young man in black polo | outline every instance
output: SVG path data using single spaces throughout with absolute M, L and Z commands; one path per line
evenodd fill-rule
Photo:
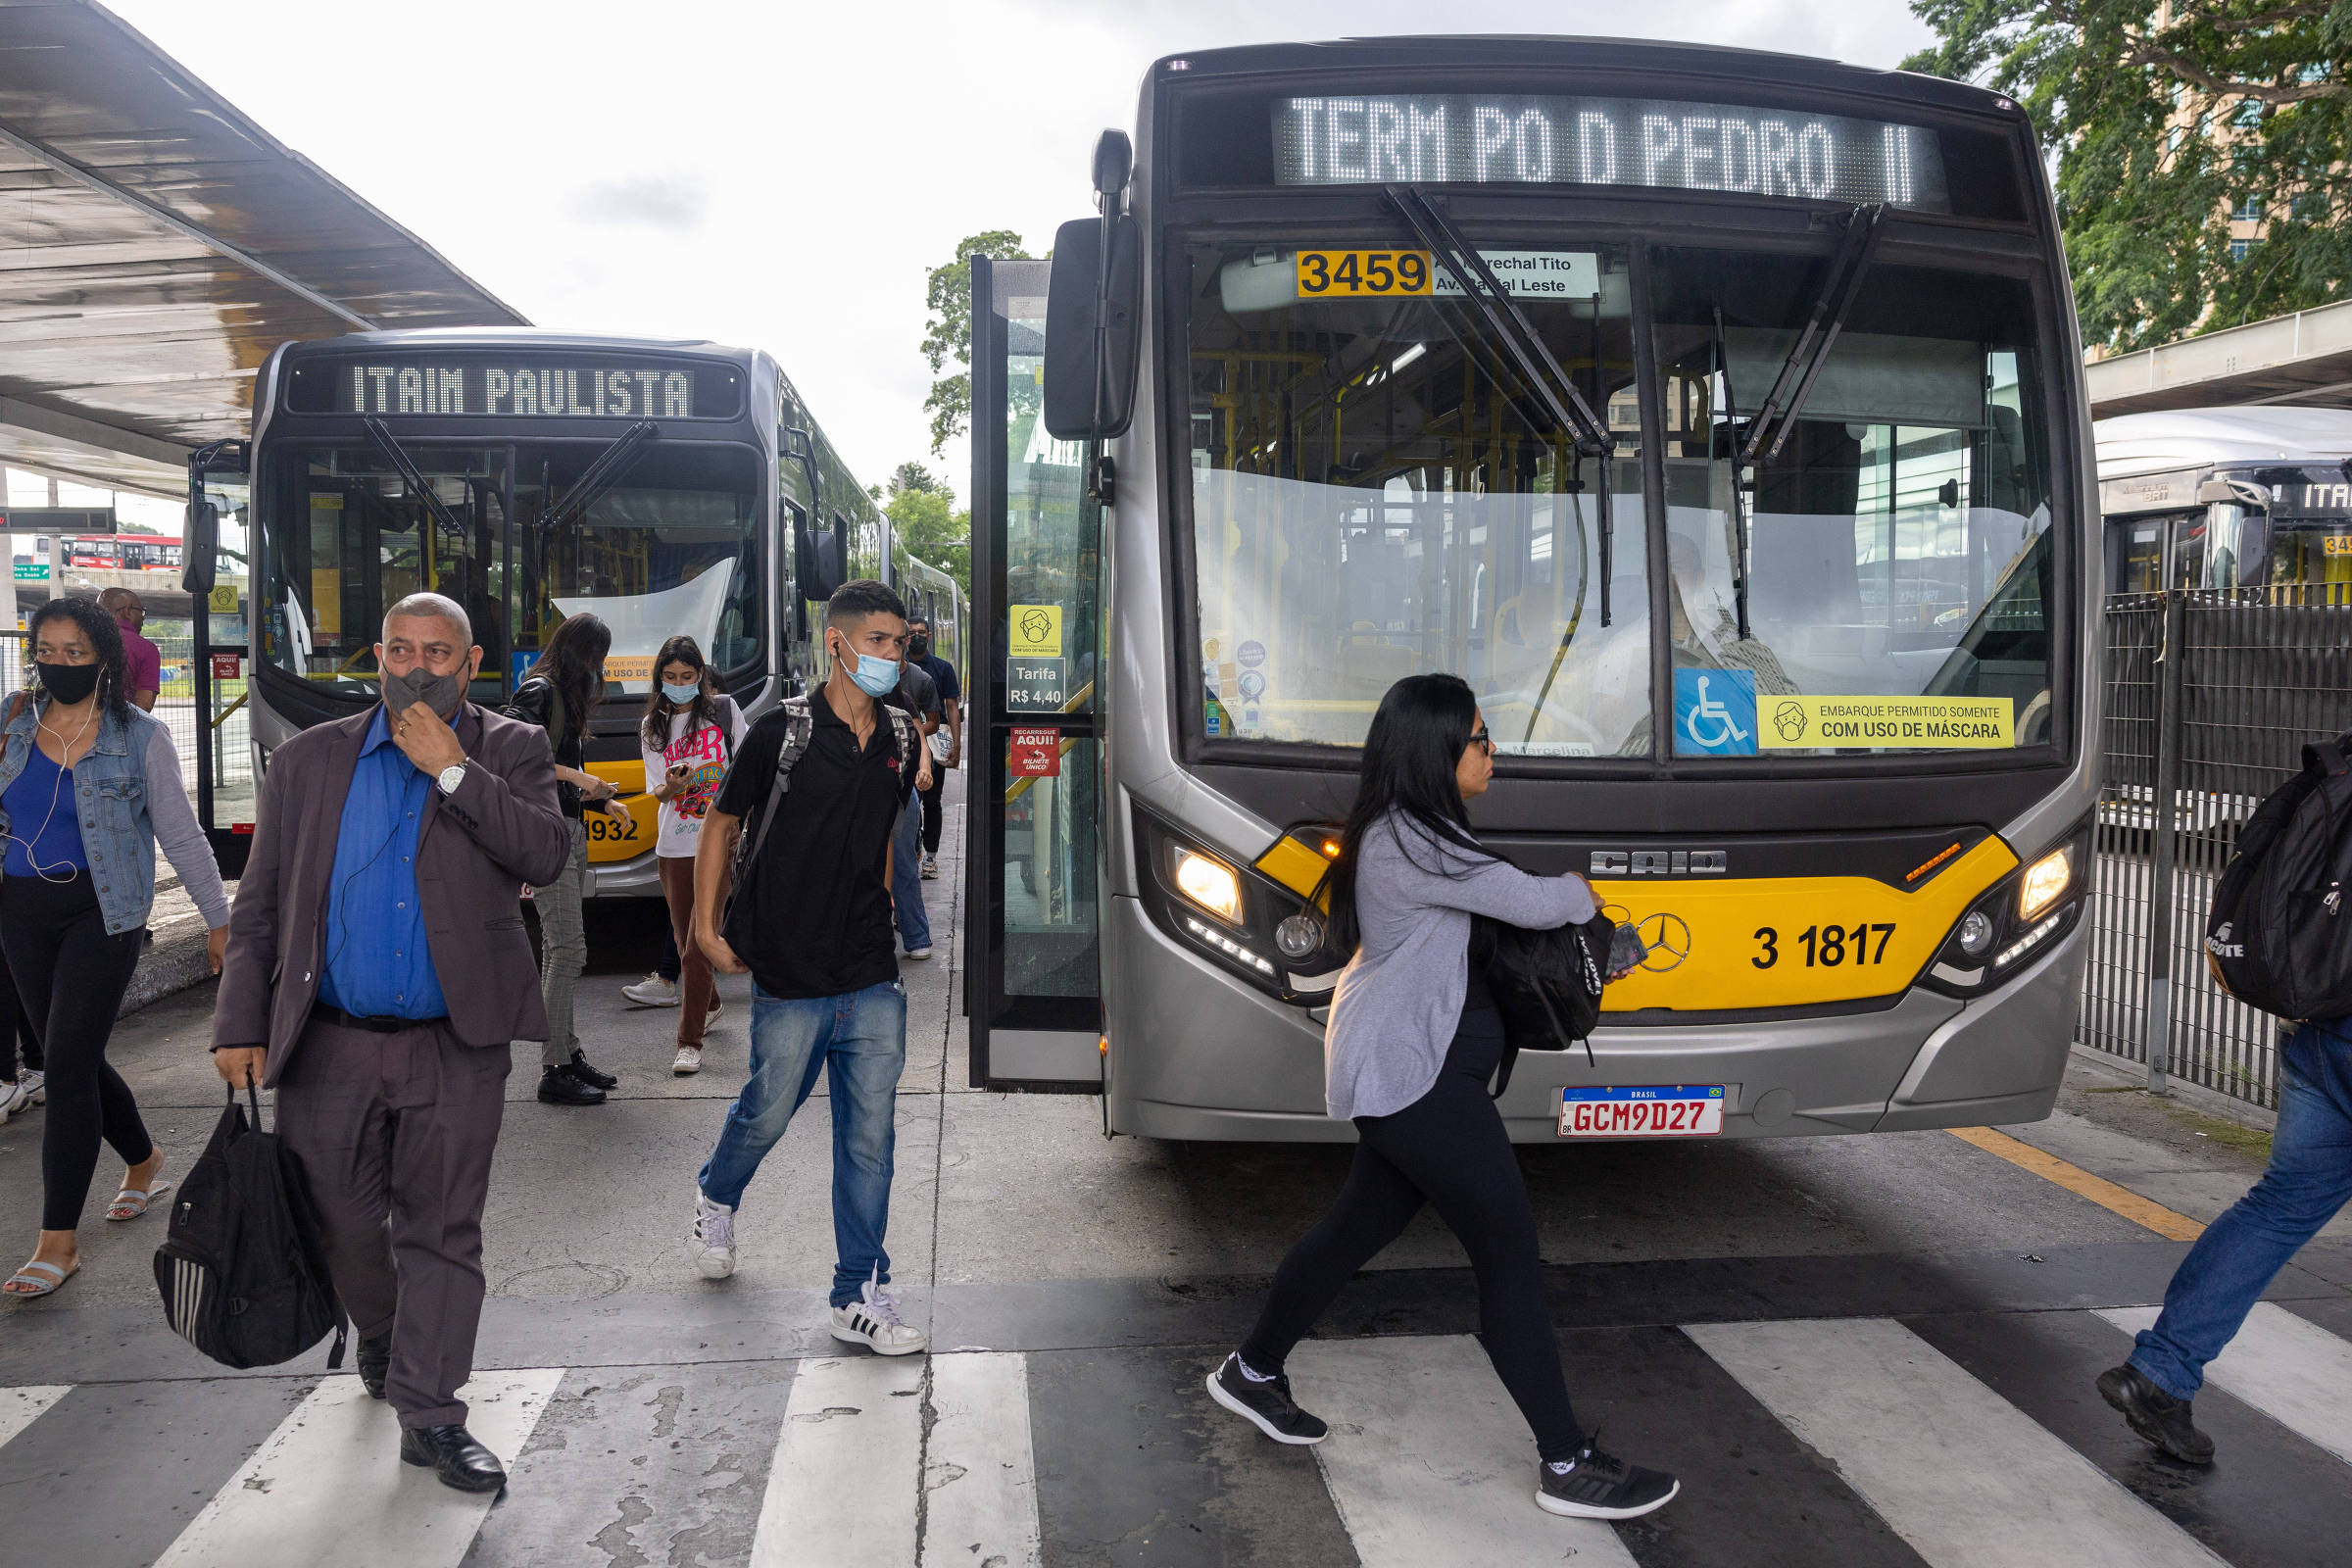
M 753 975 L 750 1078 L 728 1112 L 716 1146 L 700 1172 L 691 1251 L 703 1276 L 722 1279 L 735 1268 L 734 1219 L 745 1189 L 810 1091 L 819 1065 L 826 1069 L 832 1101 L 836 1265 L 830 1333 L 889 1355 L 924 1349 L 925 1334 L 901 1320 L 891 1296 L 885 1238 L 895 1144 L 895 1094 L 905 1060 L 906 999 L 894 956 L 891 883 L 893 831 L 917 781 L 922 743 L 910 720 L 879 700 L 897 687 L 907 631 L 903 601 L 879 581 L 853 581 L 831 596 L 824 630 L 832 675 L 816 693 L 779 706 L 750 727 L 705 824 L 697 852 L 695 932 L 716 969 Z M 753 857 L 721 919 L 720 899 L 739 839 L 752 833 Z M 789 757 L 788 793 L 774 794 L 781 763 Z

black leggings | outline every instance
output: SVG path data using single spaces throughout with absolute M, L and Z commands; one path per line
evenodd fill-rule
M 42 1147 L 44 1230 L 75 1230 L 97 1164 L 101 1137 L 129 1165 L 139 1164 L 154 1151 L 128 1086 L 104 1057 L 111 1029 L 141 954 L 140 929 L 110 936 L 86 871 L 61 886 L 35 877 L 9 877 L 0 883 L 0 944 L 23 1004 L 45 1045 L 48 1097 Z
M 943 797 L 947 770 L 934 760 L 933 784 L 930 789 L 921 792 L 921 842 L 925 853 L 935 855 L 940 845 L 944 823 Z
M 19 1075 L 21 1061 L 23 1070 L 41 1071 L 44 1059 L 38 1035 L 20 999 L 12 978 L 4 962 L 0 962 L 0 1079 L 14 1081 Z
M 1286 1256 L 1275 1273 L 1267 1304 L 1240 1350 L 1250 1370 L 1274 1374 L 1349 1279 L 1406 1227 L 1425 1201 L 1433 1203 L 1469 1254 L 1479 1290 L 1481 1336 L 1494 1367 L 1533 1431 L 1544 1460 L 1569 1460 L 1585 1444 L 1570 1403 L 1544 1295 L 1532 1205 L 1502 1122 L 1487 1088 L 1503 1045 L 1499 1016 L 1490 1008 L 1464 1012 L 1437 1082 L 1414 1103 L 1391 1115 L 1355 1117 L 1359 1140 L 1348 1181 L 1332 1209 Z

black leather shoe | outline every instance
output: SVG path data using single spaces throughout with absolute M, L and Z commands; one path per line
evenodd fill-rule
M 470 1493 L 491 1493 L 503 1488 L 508 1477 L 500 1461 L 459 1423 L 421 1428 L 404 1428 L 401 1434 L 400 1456 L 408 1464 L 433 1469 L 444 1486 Z
M 2177 1398 L 2159 1387 L 2135 1366 L 2127 1362 L 2100 1375 L 2095 1386 L 2109 1404 L 2125 1416 L 2130 1429 L 2168 1455 L 2185 1463 L 2201 1466 L 2211 1464 L 2215 1447 L 2210 1438 L 2195 1428 L 2192 1418 L 2192 1401 Z
M 568 1068 L 572 1075 L 602 1091 L 611 1091 L 617 1087 L 617 1078 L 595 1067 L 587 1061 L 582 1052 L 575 1049 L 570 1057 Z
M 537 1091 L 537 1099 L 544 1103 L 582 1106 L 602 1104 L 606 1099 L 605 1091 L 577 1076 L 567 1067 L 544 1067 Z
M 360 1338 L 356 1354 L 356 1369 L 365 1389 L 370 1397 L 380 1400 L 384 1398 L 391 1349 L 391 1337 L 387 1335 L 378 1338 Z

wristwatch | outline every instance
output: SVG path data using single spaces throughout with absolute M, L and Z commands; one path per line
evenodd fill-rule
M 462 761 L 442 770 L 436 777 L 437 788 L 445 796 L 453 795 L 466 776 L 466 763 Z

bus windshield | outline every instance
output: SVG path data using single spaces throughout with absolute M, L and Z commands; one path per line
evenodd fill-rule
M 270 466 L 275 504 L 263 523 L 267 664 L 354 700 L 372 700 L 378 692 L 372 648 L 385 607 L 421 588 L 439 592 L 465 605 L 485 659 L 472 695 L 476 701 L 502 701 L 565 614 L 591 610 L 613 627 L 608 695 L 618 698 L 649 691 L 652 660 L 665 636 L 696 635 L 713 666 L 733 676 L 756 672 L 763 643 L 762 551 L 757 527 L 760 459 L 749 447 L 658 443 L 637 454 L 612 483 L 586 497 L 572 490 L 602 449 L 597 443 L 551 442 L 509 445 L 404 444 L 421 490 L 374 445 L 288 446 Z

